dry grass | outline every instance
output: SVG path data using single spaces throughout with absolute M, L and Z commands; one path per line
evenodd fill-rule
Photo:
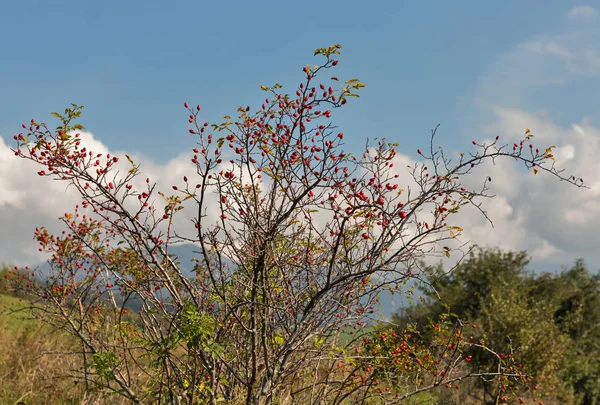
M 27 312 L 10 312 L 30 304 L 29 302 L 15 297 L 0 294 L 0 405 L 74 404 L 94 405 L 105 404 L 118 405 L 131 403 L 118 395 L 108 396 L 104 392 L 86 393 L 82 382 L 76 383 L 74 378 L 69 378 L 73 371 L 82 368 L 82 357 L 76 354 L 70 354 L 77 346 L 71 337 L 53 331 L 39 320 L 27 317 Z M 281 405 L 310 403 L 312 387 L 292 397 L 291 393 L 311 382 L 312 378 L 307 374 L 306 380 L 298 379 L 292 382 L 277 395 L 275 402 Z M 479 403 L 467 392 L 474 391 L 473 385 L 465 384 L 461 390 L 442 390 L 441 402 L 453 404 L 470 404 Z M 430 403 L 437 403 L 430 393 L 416 396 L 404 402 L 408 405 Z M 136 377 L 135 386 L 143 391 L 148 382 L 147 377 L 138 372 Z M 324 376 L 331 372 L 332 368 L 322 364 L 317 375 Z M 356 403 L 356 398 L 361 396 L 359 391 L 346 400 L 348 404 Z M 375 398 L 367 403 L 376 404 L 381 403 Z M 228 403 L 243 403 L 240 395 L 240 401 L 233 401 Z M 142 360 L 142 367 L 147 367 L 146 361 Z M 333 366 L 333 374 L 338 373 Z
M 107 397 L 101 393 L 92 394 L 86 393 L 82 383 L 69 376 L 83 365 L 81 356 L 73 353 L 77 347 L 68 336 L 53 331 L 39 320 L 28 317 L 26 311 L 15 311 L 23 308 L 28 302 L 12 296 L 0 294 L 0 405 L 79 404 L 93 405 L 100 404 L 124 404 L 128 402 L 116 397 Z
M 9 313 L 9 311 L 22 308 L 25 303 L 20 299 L 0 294 L 0 363 L 0 404 L 79 404 L 83 398 L 83 391 L 71 380 L 60 377 L 80 365 L 80 360 L 72 355 L 57 355 L 52 353 L 65 353 L 69 351 L 69 342 L 65 337 L 51 332 L 46 326 L 33 319 L 28 319 L 26 312 Z

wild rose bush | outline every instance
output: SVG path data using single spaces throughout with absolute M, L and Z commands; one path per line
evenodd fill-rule
M 401 293 L 407 282 L 419 278 L 418 265 L 424 258 L 439 254 L 449 256 L 462 229 L 448 220 L 468 204 L 480 209 L 491 179 L 474 190 L 460 181 L 486 161 L 508 158 L 581 187 L 582 180 L 565 176 L 555 168 L 551 148 L 536 149 L 528 129 L 521 142 L 503 146 L 498 139 L 487 143 L 473 141 L 472 151 L 452 160 L 432 143 L 428 151 L 417 150 L 421 160 L 408 168 L 413 184 L 400 184 L 397 169 L 398 145 L 382 140 L 369 144 L 359 157 L 344 149 L 345 137 L 332 122 L 332 116 L 365 86 L 357 79 L 324 78 L 338 63 L 339 45 L 315 50 L 322 64 L 304 66 L 302 79 L 294 94 L 283 94 L 280 85 L 262 88 L 267 94 L 259 108 L 239 107 L 238 118 L 211 125 L 200 120 L 200 107 L 185 106 L 189 113 L 190 134 L 196 137 L 196 144 L 190 151 L 190 170 L 179 183 L 162 192 L 129 156 L 121 157 L 99 154 L 87 149 L 79 134 L 83 127 L 74 123 L 83 108 L 75 105 L 56 115 L 61 124 L 55 129 L 33 119 L 16 138 L 15 156 L 38 163 L 38 175 L 66 182 L 79 193 L 82 202 L 62 217 L 66 232 L 54 236 L 41 227 L 34 234 L 42 250 L 51 254 L 50 269 L 43 282 L 32 283 L 36 271 L 24 270 L 24 278 L 11 279 L 10 289 L 25 289 L 36 298 L 34 309 L 40 317 L 75 336 L 82 344 L 85 367 L 73 373 L 91 388 L 120 395 L 136 403 L 156 402 L 181 403 L 395 403 L 426 391 L 457 386 L 462 379 L 486 376 L 501 379 L 506 387 L 527 383 L 527 375 L 500 358 L 496 370 L 470 370 L 462 348 L 485 344 L 464 338 L 460 321 L 430 325 L 439 337 L 431 347 L 416 347 L 408 332 L 400 337 L 390 330 L 373 332 L 379 292 L 387 288 Z M 169 251 L 183 243 L 194 244 L 197 250 L 193 272 L 186 270 Z M 141 301 L 141 310 L 128 314 L 128 302 Z M 190 221 L 175 221 L 183 216 Z

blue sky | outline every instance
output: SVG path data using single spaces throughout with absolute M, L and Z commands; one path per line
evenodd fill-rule
M 1 0 L 0 5 L 0 223 L 0 261 L 35 260 L 37 248 L 30 237 L 35 226 L 52 223 L 73 200 L 54 184 L 41 183 L 33 170 L 14 160 L 8 149 L 21 123 L 32 119 L 49 120 L 49 113 L 75 103 L 86 106 L 82 121 L 100 148 L 138 155 L 167 184 L 178 171 L 178 155 L 192 148 L 183 101 L 203 105 L 202 118 L 212 122 L 244 105 L 259 105 L 264 96 L 258 86 L 281 82 L 292 92 L 315 48 L 340 43 L 344 47 L 336 75 L 342 78 L 359 77 L 366 85 L 361 97 L 335 116 L 336 123 L 345 131 L 349 145 L 362 145 L 366 137 L 386 137 L 398 142 L 406 159 L 416 159 L 416 149 L 428 143 L 429 131 L 440 122 L 440 141 L 451 150 L 468 148 L 470 141 L 498 134 L 512 140 L 529 127 L 544 141 L 557 143 L 566 168 L 592 181 L 586 193 L 568 189 L 550 179 L 518 178 L 519 172 L 507 166 L 491 168 L 498 197 L 490 206 L 496 230 L 479 218 L 466 218 L 472 241 L 510 249 L 528 249 L 539 261 L 558 266 L 581 256 L 600 268 L 600 256 L 595 242 L 600 221 L 600 177 L 596 154 L 600 149 L 600 23 L 597 3 L 562 0 L 485 2 L 481 1 L 302 1 L 220 1 L 63 1 Z
M 339 123 L 356 139 L 384 135 L 402 141 L 412 152 L 434 126 L 441 122 L 443 139 L 462 137 L 472 94 L 483 72 L 494 64 L 495 58 L 529 37 L 550 33 L 569 23 L 565 14 L 578 3 L 564 0 L 536 2 L 508 1 L 497 2 L 387 1 L 366 2 L 352 1 L 256 2 L 234 1 L 211 2 L 193 1 L 3 1 L 0 5 L 0 54 L 5 62 L 0 65 L 0 110 L 2 114 L 0 133 L 6 136 L 32 117 L 43 118 L 71 103 L 86 105 L 84 124 L 110 148 L 136 149 L 161 162 L 171 159 L 190 143 L 186 135 L 186 114 L 181 107 L 183 100 L 202 104 L 206 119 L 215 119 L 262 98 L 258 86 L 275 82 L 293 85 L 300 76 L 299 67 L 312 61 L 312 49 L 339 42 L 344 48 L 338 75 L 360 77 L 367 85 L 362 99 L 340 116 Z

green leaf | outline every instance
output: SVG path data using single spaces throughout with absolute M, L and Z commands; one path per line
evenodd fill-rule
M 317 349 L 319 349 L 323 343 L 324 341 L 325 340 L 321 337 L 317 335 L 316 337 L 315 335 L 315 342 L 314 347 Z

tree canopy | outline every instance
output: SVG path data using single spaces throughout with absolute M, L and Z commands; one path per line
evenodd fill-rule
M 513 359 L 532 375 L 534 384 L 539 390 L 560 403 L 583 404 L 597 404 L 600 398 L 600 275 L 591 273 L 582 260 L 559 272 L 534 273 L 528 270 L 529 258 L 526 252 L 504 252 L 496 250 L 477 249 L 451 272 L 446 272 L 441 264 L 429 268 L 428 276 L 429 286 L 421 283 L 420 288 L 423 298 L 413 306 L 395 314 L 394 319 L 401 329 L 410 326 L 417 330 L 424 330 L 427 324 L 451 317 L 476 325 L 470 332 L 474 340 L 482 339 L 486 345 Z M 495 381 L 479 379 L 471 389 L 465 391 L 465 399 L 472 397 L 490 404 L 495 403 L 498 386 Z M 468 349 L 464 354 L 472 356 L 471 367 L 476 369 L 490 365 L 495 359 L 489 352 Z M 419 335 L 425 343 L 432 337 L 425 333 Z

